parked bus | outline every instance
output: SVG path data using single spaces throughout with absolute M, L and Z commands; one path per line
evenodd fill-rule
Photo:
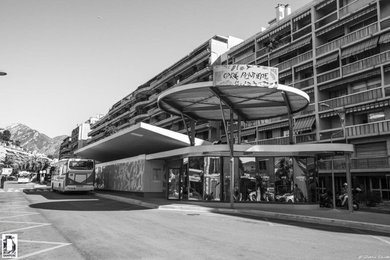
M 95 164 L 94 160 L 88 159 L 80 159 L 70 158 L 68 159 L 64 159 L 57 162 L 53 165 L 51 180 L 51 187 L 53 191 L 57 190 L 62 192 L 73 191 L 94 191 L 95 168 Z

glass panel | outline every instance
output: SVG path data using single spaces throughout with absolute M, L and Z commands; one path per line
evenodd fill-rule
M 223 200 L 227 202 L 230 201 L 230 162 L 230 157 L 223 157 L 223 184 Z
M 293 189 L 293 163 L 291 157 L 275 157 L 274 167 L 275 175 L 275 200 L 279 202 L 283 202 L 292 203 L 294 202 L 294 197 L 292 193 Z
M 191 200 L 203 200 L 203 196 L 204 192 L 203 192 L 204 170 L 204 158 L 202 157 L 193 157 L 189 158 L 189 168 L 188 172 L 189 188 L 188 199 Z
M 205 157 L 204 160 L 204 167 L 205 171 L 204 178 L 204 196 L 205 200 L 214 200 L 218 201 L 222 200 L 223 195 L 222 193 L 223 189 L 221 183 L 221 158 L 219 157 Z
M 168 189 L 169 191 L 168 195 L 168 199 L 179 199 L 179 195 L 180 179 L 180 169 L 169 169 Z

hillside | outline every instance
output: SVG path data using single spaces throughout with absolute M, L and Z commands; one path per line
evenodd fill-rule
M 60 145 L 61 143 L 66 137 L 65 135 L 51 138 L 46 135 L 35 130 L 25 125 L 19 123 L 9 126 L 5 127 L 5 129 L 9 130 L 11 134 L 11 139 L 15 141 L 18 140 L 20 141 L 20 146 L 28 150 L 33 151 L 35 150 L 41 153 L 48 155 L 52 155 L 58 158 Z

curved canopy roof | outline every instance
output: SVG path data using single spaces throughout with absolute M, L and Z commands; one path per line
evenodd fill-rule
M 230 120 L 230 109 L 243 120 L 254 120 L 270 118 L 297 112 L 304 109 L 309 103 L 309 96 L 304 92 L 298 89 L 284 85 L 279 84 L 267 87 L 261 86 L 242 86 L 224 85 L 214 86 L 212 81 L 207 82 L 200 82 L 180 86 L 169 89 L 161 94 L 158 98 L 158 104 L 160 108 L 172 114 L 181 115 L 183 114 L 193 119 L 218 120 L 222 120 L 220 106 L 221 103 L 225 118 Z

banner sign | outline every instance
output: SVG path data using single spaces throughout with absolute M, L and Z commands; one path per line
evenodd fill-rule
M 261 66 L 236 64 L 237 65 L 220 65 L 214 66 L 213 71 L 214 86 L 225 86 L 229 85 L 238 86 L 247 86 L 270 87 L 276 87 L 278 83 L 278 68 Z

